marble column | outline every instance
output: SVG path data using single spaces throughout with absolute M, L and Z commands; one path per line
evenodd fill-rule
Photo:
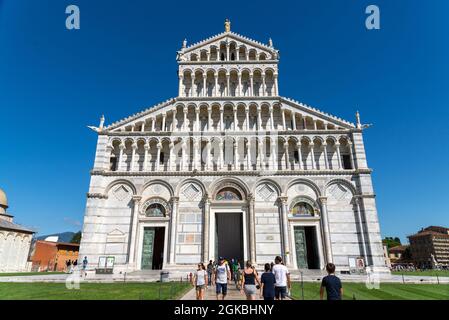
M 203 76 L 203 88 L 202 93 L 203 91 L 203 97 L 206 97 L 207 95 L 207 85 L 206 81 L 207 77 L 207 74 L 204 73 Z
M 223 149 L 224 144 L 222 140 L 219 144 L 219 159 L 220 165 L 219 169 L 222 170 L 224 168 L 225 154 L 224 150 Z
M 176 106 L 173 110 L 173 122 L 172 129 L 175 133 L 177 130 L 177 124 L 178 124 L 176 116 L 177 114 L 177 109 Z
M 283 146 L 284 146 L 285 158 L 285 170 L 288 170 L 289 168 L 289 143 L 287 142 L 285 142 Z
M 312 166 L 312 170 L 315 170 L 316 169 L 315 160 L 314 147 L 314 143 L 310 143 L 309 148 L 310 146 L 310 153 Z
M 203 231 L 203 260 L 205 264 L 209 262 L 210 259 L 209 254 L 209 250 L 210 228 L 210 204 L 211 200 L 208 194 L 205 194 L 203 201 L 204 209 L 204 220 Z
M 348 145 L 350 160 L 351 167 L 352 169 L 356 169 L 355 166 L 354 156 L 353 143 L 350 141 L 348 141 Z
M 250 73 L 250 96 L 251 96 L 255 95 L 252 93 L 254 92 L 253 85 L 253 75 L 254 74 Z
M 249 117 L 249 107 L 248 107 L 246 108 L 245 108 L 246 124 L 246 128 L 248 132 L 250 130 Z
M 143 170 L 146 171 L 147 171 L 148 167 L 148 158 L 150 147 L 148 143 L 147 142 L 144 146 L 144 157 Z
M 137 148 L 137 144 L 134 142 L 132 145 L 132 151 L 131 160 L 130 171 L 135 171 L 135 156 Z
M 333 261 L 332 249 L 330 235 L 330 231 L 328 218 L 327 205 L 327 197 L 320 197 L 321 211 L 322 226 L 323 230 L 324 240 L 325 250 L 327 263 L 332 263 Z
M 211 149 L 210 144 L 211 146 L 211 142 L 210 140 L 206 140 L 206 155 L 205 153 L 206 158 L 205 160 L 206 166 L 206 170 L 210 170 L 214 168 L 212 167 L 211 166 Z
M 293 126 L 292 130 L 297 130 L 296 125 L 296 113 L 292 111 L 291 116 L 292 114 L 292 118 Z
M 266 84 L 265 77 L 265 73 L 262 73 L 262 96 L 266 96 Z
M 166 113 L 163 113 L 162 116 L 162 124 L 161 131 L 166 131 L 165 125 L 166 123 Z
M 183 127 L 184 131 L 187 131 L 188 130 L 187 123 L 187 117 L 188 109 L 189 108 L 185 107 L 183 109 L 183 116 L 184 118 L 183 123 Z
M 281 206 L 281 219 L 283 242 L 283 246 L 284 260 L 287 266 L 291 266 L 291 262 L 290 260 L 291 254 L 290 249 L 288 224 L 288 197 L 284 196 L 279 197 L 279 198 Z
M 224 107 L 220 106 L 220 131 L 224 131 L 224 122 L 223 117 L 224 111 Z
M 301 170 L 302 170 L 302 152 L 301 148 L 302 146 L 301 142 L 299 142 L 297 143 L 298 157 L 298 169 Z
M 328 169 L 329 169 L 328 155 L 327 152 L 327 143 L 323 143 L 322 147 L 323 149 L 323 154 L 325 162 L 325 168 Z
M 230 74 L 226 74 L 226 82 L 227 80 L 226 87 L 226 94 L 227 96 L 231 96 L 230 83 Z
M 257 264 L 256 249 L 256 243 L 255 238 L 256 240 L 255 223 L 255 200 L 253 195 L 249 194 L 247 199 L 248 205 L 249 235 L 249 249 L 250 253 L 249 257 L 250 261 L 254 264 Z
M 176 171 L 176 164 L 174 150 L 174 141 L 170 141 L 169 146 L 169 154 L 170 152 L 169 159 L 169 170 Z
M 158 143 L 157 144 L 157 152 L 156 167 L 156 171 L 159 171 L 160 169 L 160 158 L 161 150 L 162 146 L 160 142 Z
M 238 73 L 238 90 L 237 94 L 238 96 L 242 96 L 242 88 L 241 77 L 241 73 Z
M 188 170 L 188 165 L 186 165 L 186 161 L 188 160 L 186 156 L 186 149 L 187 149 L 186 145 L 186 141 L 184 139 L 181 143 L 182 152 L 181 161 L 181 169 L 185 171 Z
M 123 142 L 121 142 L 119 146 L 119 155 L 117 171 L 119 171 L 123 170 L 123 154 L 125 147 L 125 146 Z
M 212 129 L 212 114 L 211 116 L 212 111 L 212 107 L 210 106 L 208 106 L 207 109 L 208 114 L 207 123 L 207 130 L 210 132 Z
M 238 147 L 238 139 L 237 137 L 234 143 L 234 159 L 233 157 L 234 163 L 234 170 L 238 170 L 239 168 L 239 164 Z
M 136 259 L 137 255 L 136 253 L 137 249 L 137 245 L 136 244 L 138 240 L 137 237 L 138 226 L 139 212 L 139 204 L 142 196 L 138 196 L 134 195 L 133 197 L 132 195 L 133 206 L 133 210 L 131 226 L 131 232 L 129 238 L 130 248 L 129 246 L 128 260 L 128 264 L 131 268 L 135 268 L 137 267 L 137 263 Z
M 273 140 L 271 140 L 271 150 L 272 148 L 271 154 L 272 166 L 272 170 L 276 170 L 278 169 L 277 162 L 277 153 L 276 142 Z
M 238 120 L 237 115 L 237 108 L 236 106 L 233 110 L 233 117 L 234 115 L 233 123 L 233 127 L 234 131 L 237 131 L 238 126 L 237 123 Z
M 257 110 L 257 125 L 258 131 L 261 131 L 262 129 L 261 123 L 262 121 L 261 113 L 261 109 L 258 105 Z
M 200 126 L 201 128 L 199 117 L 200 113 L 200 109 L 199 107 L 195 107 L 196 123 L 194 127 L 196 131 L 200 131 L 201 130 Z
M 218 96 L 218 74 L 215 74 L 214 77 L 215 82 L 214 87 L 215 96 Z
M 275 131 L 273 130 L 275 130 L 274 125 L 274 120 L 273 115 L 274 117 L 274 111 L 272 106 L 271 105 L 269 109 L 270 117 L 270 124 L 271 130 Z
M 279 95 L 278 91 L 279 93 L 278 88 L 278 74 L 274 74 L 274 90 L 275 96 L 278 96 Z
M 340 147 L 340 143 L 335 143 L 335 147 L 337 155 L 338 165 L 338 169 L 340 170 L 342 169 L 341 156 Z
M 175 264 L 176 242 L 176 237 L 177 217 L 178 209 L 179 197 L 171 197 L 172 209 L 170 219 L 170 245 L 169 264 L 172 264 L 171 265 Z
M 151 119 L 152 123 L 151 131 L 154 132 L 155 131 L 156 117 L 152 117 Z
M 281 112 L 283 127 L 283 131 L 286 131 L 287 130 L 286 125 L 285 111 L 282 107 L 280 110 Z

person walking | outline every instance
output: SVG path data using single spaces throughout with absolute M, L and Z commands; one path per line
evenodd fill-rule
M 264 267 L 265 272 L 263 273 L 261 277 L 260 296 L 265 300 L 274 300 L 275 294 L 275 287 L 276 279 L 274 275 L 271 271 L 271 265 L 267 262 Z
M 212 277 L 214 270 L 214 264 L 212 260 L 210 260 L 207 266 L 208 283 L 208 285 L 211 285 L 212 283 Z
M 324 296 L 324 290 L 326 290 L 327 300 L 342 300 L 343 292 L 341 281 L 335 274 L 335 265 L 332 263 L 327 263 L 326 268 L 328 275 L 323 278 L 321 283 L 320 292 L 320 299 L 323 300 Z
M 256 284 L 257 283 L 260 287 L 260 282 L 257 275 L 257 271 L 255 269 L 252 265 L 250 261 L 247 261 L 245 267 L 245 268 L 242 273 L 241 288 L 241 289 L 242 294 L 244 292 L 246 296 L 247 300 L 255 300 L 255 296 L 257 291 Z
M 88 261 L 87 256 L 85 256 L 82 262 L 82 269 L 84 276 L 87 276 L 86 269 L 87 271 Z
M 240 289 L 239 284 L 240 284 L 239 279 L 240 281 L 240 272 L 239 263 L 237 259 L 234 259 L 232 265 L 231 264 L 233 280 L 235 284 L 237 289 Z
M 218 265 L 217 266 L 214 271 L 213 284 L 217 285 L 216 286 L 216 294 L 217 300 L 219 300 L 221 294 L 221 299 L 224 300 L 227 294 L 227 287 L 228 281 L 231 277 L 230 272 L 229 265 L 225 263 L 224 259 L 223 257 L 219 257 Z
M 274 266 L 272 267 L 272 271 L 274 275 L 276 280 L 275 285 L 275 296 L 276 300 L 284 300 L 287 295 L 287 288 L 289 291 L 291 287 L 290 274 L 286 266 L 282 264 L 282 259 L 280 256 L 276 256 Z
M 199 263 L 197 267 L 197 269 L 193 276 L 192 283 L 196 290 L 196 299 L 199 300 L 204 300 L 204 294 L 208 281 L 208 277 L 207 275 L 206 268 L 203 263 Z

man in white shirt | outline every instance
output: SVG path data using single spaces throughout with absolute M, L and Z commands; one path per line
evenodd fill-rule
M 275 264 L 272 269 L 272 272 L 275 276 L 276 281 L 275 284 L 275 294 L 276 300 L 284 300 L 287 294 L 287 286 L 289 291 L 290 291 L 291 287 L 290 274 L 286 266 L 282 264 L 282 259 L 279 255 L 275 259 Z
M 225 263 L 224 258 L 220 256 L 218 264 L 214 271 L 213 283 L 216 285 L 216 292 L 217 300 L 219 300 L 221 293 L 221 299 L 224 300 L 226 295 L 227 295 L 227 285 L 228 281 L 231 277 L 230 269 L 227 263 Z

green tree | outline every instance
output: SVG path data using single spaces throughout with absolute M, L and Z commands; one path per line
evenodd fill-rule
M 72 243 L 76 243 L 79 244 L 81 240 L 81 231 L 78 231 L 78 232 L 74 234 L 70 242 Z
M 393 247 L 401 245 L 401 241 L 399 237 L 385 237 L 382 241 L 383 244 L 387 246 L 388 250 L 389 249 Z

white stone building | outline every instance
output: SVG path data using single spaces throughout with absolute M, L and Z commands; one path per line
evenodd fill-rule
M 276 255 L 282 255 L 290 269 L 323 269 L 327 261 L 334 262 L 339 270 L 349 270 L 354 259 L 362 257 L 366 265 L 380 271 L 386 271 L 370 169 L 367 164 L 359 116 L 356 125 L 294 100 L 279 95 L 278 82 L 279 53 L 271 41 L 266 45 L 230 31 L 230 25 L 227 20 L 224 32 L 188 47 L 185 40 L 177 55 L 179 84 L 178 96 L 108 126 L 102 120 L 98 128 L 92 127 L 98 134 L 98 143 L 87 201 L 80 253 L 81 260 L 87 255 L 91 267 L 95 267 L 101 257 L 115 257 L 114 271 L 181 268 L 222 256 L 252 261 L 258 265 L 272 261 Z
M 28 266 L 27 262 L 32 238 L 34 232 L 15 223 L 13 223 L 13 216 L 7 213 L 8 204 L 7 197 L 4 191 L 0 189 L 0 272 L 19 272 L 28 271 Z

